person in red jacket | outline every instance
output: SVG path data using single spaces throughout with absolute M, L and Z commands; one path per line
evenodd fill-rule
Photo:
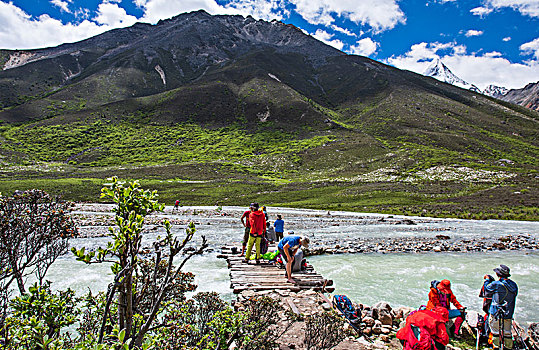
M 460 327 L 464 320 L 464 308 L 457 300 L 451 289 L 451 282 L 446 279 L 439 282 L 437 281 L 432 281 L 429 296 L 429 300 L 427 304 L 427 310 L 433 310 L 437 307 L 442 307 L 448 310 L 449 315 L 449 319 L 455 318 L 454 325 L 455 325 L 454 336 L 455 338 L 459 338 Z M 452 303 L 457 309 L 451 309 L 450 307 Z
M 249 216 L 251 212 L 255 211 L 254 210 L 253 205 L 256 203 L 251 203 L 249 210 L 246 210 L 241 217 L 241 221 L 245 229 L 244 230 L 244 234 L 242 244 L 242 251 L 240 255 L 242 257 L 245 253 L 246 246 L 249 238 L 250 228 Z
M 250 232 L 248 241 L 247 246 L 247 250 L 245 258 L 243 261 L 247 263 L 249 261 L 253 245 L 257 246 L 256 247 L 256 264 L 259 264 L 260 255 L 260 246 L 262 237 L 266 234 L 266 220 L 263 211 L 259 210 L 259 206 L 257 202 L 252 204 L 253 211 L 249 214 Z

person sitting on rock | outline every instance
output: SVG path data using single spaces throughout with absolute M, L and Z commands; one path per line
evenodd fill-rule
M 464 320 L 464 312 L 465 308 L 459 303 L 451 289 L 451 282 L 446 279 L 439 282 L 435 280 L 431 282 L 431 286 L 429 294 L 429 300 L 427 304 L 427 310 L 433 310 L 437 307 L 443 307 L 449 311 L 448 319 L 455 318 L 454 324 L 455 328 L 454 333 L 454 338 L 460 338 L 459 334 L 460 328 Z M 452 303 L 457 309 L 451 309 L 450 307 Z
M 288 235 L 280 240 L 278 245 L 278 249 L 282 257 L 286 262 L 286 268 L 287 280 L 291 283 L 295 283 L 295 280 L 291 278 L 292 266 L 294 262 L 294 257 L 300 246 L 308 248 L 310 242 L 308 237 L 292 235 Z

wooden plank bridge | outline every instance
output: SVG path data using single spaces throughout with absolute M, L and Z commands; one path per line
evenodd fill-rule
M 334 292 L 333 281 L 326 279 L 315 271 L 312 265 L 308 264 L 306 270 L 292 273 L 292 277 L 297 282 L 293 283 L 288 282 L 286 276 L 286 270 L 273 263 L 263 260 L 257 265 L 252 261 L 248 264 L 243 262 L 243 257 L 239 257 L 237 247 L 222 247 L 222 254 L 217 256 L 226 259 L 230 270 L 231 288 L 235 294 L 239 294 L 245 291 L 282 291 L 299 292 L 303 290 L 310 290 L 320 292 Z

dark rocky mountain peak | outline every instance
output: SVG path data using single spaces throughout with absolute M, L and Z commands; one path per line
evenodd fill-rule
M 538 82 L 532 83 L 527 84 L 524 88 L 520 89 L 512 89 L 507 92 L 504 96 L 500 97 L 503 100 L 524 106 L 531 109 L 539 111 L 539 80 Z

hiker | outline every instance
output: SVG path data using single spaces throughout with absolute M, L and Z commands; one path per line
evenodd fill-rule
M 268 222 L 266 222 L 266 224 L 267 238 L 270 243 L 274 243 L 277 239 L 276 237 L 276 233 L 274 227 Z
M 174 208 L 176 210 L 178 210 L 180 204 L 180 200 L 179 199 L 175 201 Z
M 486 295 L 491 296 L 492 300 L 489 310 L 488 322 L 492 334 L 493 348 L 496 349 L 502 345 L 504 349 L 509 350 L 513 349 L 512 329 L 512 321 L 515 307 L 516 297 L 518 293 L 518 287 L 516 283 L 510 279 L 510 268 L 503 264 L 493 270 L 496 274 L 499 280 L 497 281 L 490 275 L 484 275 L 484 288 Z M 503 344 L 501 344 L 500 338 L 503 338 Z
M 246 253 L 245 258 L 242 262 L 248 263 L 252 249 L 254 244 L 256 248 L 256 264 L 260 263 L 261 252 L 261 248 L 260 246 L 262 238 L 266 233 L 266 222 L 264 214 L 262 210 L 259 210 L 259 206 L 258 203 L 252 203 L 251 206 L 252 211 L 249 215 L 250 230 L 247 245 L 247 249 Z
M 286 268 L 287 280 L 291 283 L 295 283 L 295 280 L 291 278 L 292 266 L 294 262 L 294 257 L 300 246 L 308 248 L 310 242 L 309 238 L 304 236 L 288 235 L 279 241 L 278 249 L 281 255 L 286 262 Z
M 437 307 L 442 307 L 448 310 L 449 315 L 448 316 L 449 319 L 455 318 L 454 323 L 455 328 L 453 336 L 458 339 L 460 338 L 459 331 L 465 317 L 464 308 L 458 301 L 451 290 L 451 282 L 446 279 L 439 282 L 437 281 L 432 281 L 429 296 L 429 300 L 427 304 L 427 310 L 433 310 Z M 450 309 L 451 303 L 458 309 Z
M 251 203 L 249 209 L 244 212 L 240 219 L 244 228 L 244 233 L 242 243 L 242 251 L 240 255 L 242 257 L 245 253 L 246 246 L 249 238 L 250 228 L 249 216 L 252 211 L 254 211 L 254 204 L 256 203 Z
M 282 219 L 281 213 L 277 215 L 277 220 L 275 220 L 274 225 L 276 237 L 276 240 L 279 241 L 284 237 L 284 222 Z

